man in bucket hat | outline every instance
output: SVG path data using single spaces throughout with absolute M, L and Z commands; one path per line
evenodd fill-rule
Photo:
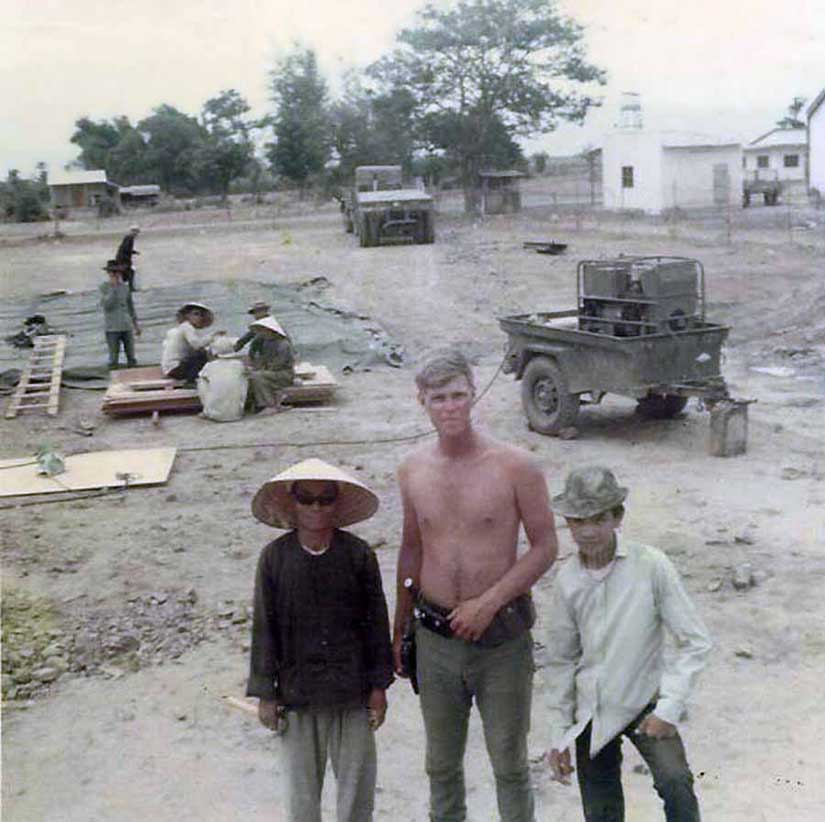
M 700 816 L 691 773 L 677 726 L 684 713 L 687 698 L 712 646 L 706 629 L 669 559 L 659 550 L 618 537 L 628 489 L 620 486 L 611 470 L 597 465 L 574 469 L 567 478 L 564 492 L 553 498 L 553 510 L 565 517 L 578 552 L 564 561 L 556 578 L 548 624 L 549 681 L 552 745 L 548 758 L 553 778 L 568 785 L 570 774 L 576 770 L 586 822 L 623 822 L 624 802 L 620 773 L 622 736 L 628 738 L 647 762 L 669 822 L 698 822 Z M 665 631 L 675 638 L 676 652 L 664 659 Z M 571 763 L 570 746 L 575 745 L 576 768 Z
M 256 573 L 250 671 L 246 695 L 259 697 L 259 719 L 265 726 L 282 732 L 289 822 L 321 822 L 320 802 L 327 759 L 331 760 L 337 783 L 337 818 L 339 822 L 368 822 L 372 820 L 377 767 L 373 732 L 383 723 L 387 706 L 385 692 L 393 679 L 388 615 L 377 558 L 366 542 L 341 528 L 370 518 L 378 508 L 378 499 L 370 489 L 341 470 L 318 459 L 310 459 L 286 469 L 263 485 L 253 499 L 252 512 L 261 522 L 290 531 L 265 547 L 260 556 Z

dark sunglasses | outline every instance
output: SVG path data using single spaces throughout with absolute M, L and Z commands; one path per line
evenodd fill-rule
M 310 506 L 317 504 L 323 507 L 327 507 L 333 505 L 336 501 L 338 496 L 337 493 L 325 493 L 317 496 L 299 489 L 292 491 L 292 494 L 298 504 L 305 506 Z

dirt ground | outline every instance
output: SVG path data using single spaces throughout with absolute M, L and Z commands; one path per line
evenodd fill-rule
M 253 719 L 221 702 L 221 695 L 242 695 L 246 676 L 251 588 L 258 551 L 275 533 L 252 518 L 248 505 L 259 484 L 283 467 L 313 454 L 334 461 L 371 484 L 383 501 L 377 517 L 354 529 L 377 549 L 391 608 L 401 518 L 393 471 L 412 442 L 377 442 L 427 430 L 412 387 L 415 362 L 427 349 L 460 342 L 477 361 L 480 386 L 493 382 L 477 407 L 477 421 L 494 435 L 528 449 L 545 470 L 552 492 L 559 492 L 565 472 L 581 462 L 606 462 L 631 489 L 625 530 L 629 536 L 664 548 L 680 569 L 712 632 L 716 649 L 694 695 L 684 734 L 706 820 L 818 822 L 825 806 L 822 687 L 825 670 L 825 566 L 823 422 L 825 395 L 825 218 L 794 215 L 800 230 L 753 209 L 728 242 L 723 225 L 581 218 L 545 207 L 476 222 L 443 212 L 434 245 L 359 249 L 334 208 L 303 205 L 222 210 L 141 215 L 139 282 L 145 291 L 174 281 L 247 280 L 290 285 L 325 276 L 327 302 L 373 317 L 408 354 L 405 368 L 382 366 L 341 376 L 341 392 L 334 406 L 221 425 L 193 416 L 168 416 L 155 428 L 148 419 L 110 420 L 99 413 L 100 393 L 64 389 L 59 417 L 0 420 L 0 457 L 27 456 L 46 440 L 67 453 L 125 447 L 177 446 L 180 450 L 168 484 L 68 502 L 23 506 L 32 499 L 0 500 L 4 606 L 4 669 L 19 672 L 51 642 L 51 657 L 66 659 L 69 669 L 46 689 L 3 678 L 16 697 L 4 701 L 2 721 L 2 812 L 7 822 L 209 822 L 280 819 L 278 741 Z M 723 369 L 734 397 L 752 398 L 748 454 L 727 459 L 708 456 L 709 416 L 692 404 L 672 421 L 642 421 L 630 400 L 613 397 L 582 412 L 573 441 L 544 437 L 528 431 L 513 378 L 496 374 L 506 341 L 495 319 L 503 314 L 573 306 L 575 260 L 620 253 L 662 253 L 698 257 L 706 268 L 709 317 L 733 326 Z M 93 290 L 131 218 L 66 225 L 64 239 L 48 238 L 53 226 L 0 228 L 2 297 L 31 298 L 53 289 Z M 391 687 L 388 721 L 380 731 L 376 820 L 427 819 L 423 729 L 415 697 L 405 681 Z M 540 820 L 580 820 L 577 790 L 551 783 L 539 755 L 547 747 L 541 618 L 552 585 L 552 573 L 538 583 L 537 669 L 530 747 Z M 475 715 L 467 760 L 470 818 L 476 822 L 497 819 L 492 779 Z M 658 801 L 634 751 L 626 749 L 625 778 L 629 817 L 638 822 L 662 818 Z M 523 250 L 521 241 L 550 237 L 570 242 L 566 256 L 548 257 Z M 734 569 L 750 562 L 757 584 L 741 592 L 731 585 Z M 334 793 L 325 791 L 326 818 L 333 819 Z M 94 425 L 91 437 L 81 433 L 80 421 Z M 569 536 L 561 529 L 562 551 L 570 551 Z

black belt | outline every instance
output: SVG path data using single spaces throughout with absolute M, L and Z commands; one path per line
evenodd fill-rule
M 531 628 L 535 621 L 535 610 L 530 593 L 520 595 L 508 603 L 499 610 L 483 634 L 475 643 L 483 647 L 492 647 L 519 636 Z M 450 638 L 455 637 L 448 616 L 453 609 L 437 605 L 426 600 L 423 596 L 419 595 L 414 608 L 414 617 L 424 628 L 443 637 Z

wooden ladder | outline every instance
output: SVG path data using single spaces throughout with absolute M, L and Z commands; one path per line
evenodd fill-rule
M 58 413 L 59 396 L 66 341 L 66 335 L 43 335 L 34 337 L 34 347 L 29 360 L 21 373 L 20 381 L 9 402 L 5 415 L 7 419 L 16 417 L 19 411 L 44 408 L 51 417 Z

